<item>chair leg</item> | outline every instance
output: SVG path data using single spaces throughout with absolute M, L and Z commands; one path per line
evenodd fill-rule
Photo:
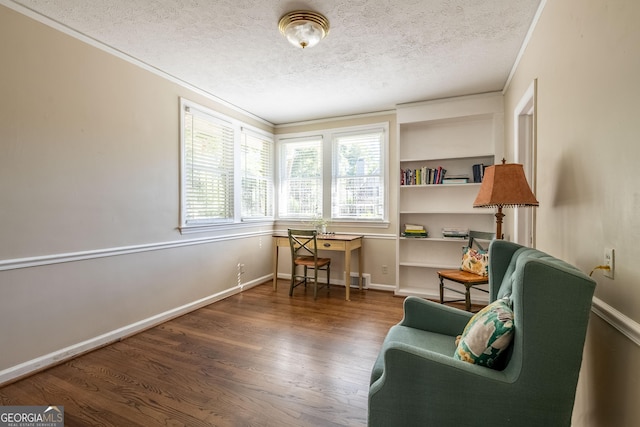
M 328 264 L 327 267 L 327 286 L 328 294 L 330 291 L 330 264 Z
M 469 285 L 465 285 L 466 290 L 465 293 L 465 307 L 466 311 L 471 311 L 470 289 L 470 287 Z
M 289 294 L 290 298 L 291 297 L 293 296 L 293 292 L 296 276 L 296 268 L 295 263 L 293 266 L 292 264 L 291 280 Z
M 444 304 L 444 287 L 443 278 L 441 275 L 440 278 L 439 290 L 440 298 L 440 303 L 443 304 Z
M 318 281 L 318 270 L 316 267 L 314 270 L 314 300 L 317 299 Z
M 308 272 L 308 268 L 305 264 L 304 269 L 304 282 L 305 290 L 307 287 L 307 282 Z

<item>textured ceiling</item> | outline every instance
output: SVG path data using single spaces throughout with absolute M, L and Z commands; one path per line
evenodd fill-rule
M 541 0 L 332 0 L 310 1 L 254 0 L 15 0 L 13 2 L 173 76 L 274 124 L 286 123 L 393 109 L 396 104 L 499 90 L 503 88 Z M 324 14 L 330 22 L 331 28 L 328 36 L 318 46 L 303 50 L 292 47 L 279 32 L 277 25 L 282 14 L 295 9 L 311 9 Z

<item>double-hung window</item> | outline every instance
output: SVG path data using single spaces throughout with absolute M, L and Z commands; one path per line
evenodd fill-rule
M 384 220 L 384 212 L 385 191 L 383 154 L 385 133 L 383 129 L 373 129 L 369 130 L 335 134 L 333 138 L 333 169 L 331 215 L 331 220 Z
M 242 220 L 253 220 L 269 218 L 273 218 L 273 140 L 265 135 L 243 129 L 241 139 L 241 192 L 241 212 Z
M 321 214 L 322 210 L 323 186 L 322 150 L 323 140 L 322 136 L 312 136 L 308 137 L 280 140 L 280 161 L 279 182 L 280 186 L 278 214 L 280 218 L 297 219 L 310 219 Z
M 234 129 L 231 123 L 202 110 L 190 105 L 183 105 L 182 124 L 183 130 L 182 143 L 182 177 L 183 181 L 182 192 L 182 226 L 189 226 L 225 222 L 232 222 L 234 218 Z

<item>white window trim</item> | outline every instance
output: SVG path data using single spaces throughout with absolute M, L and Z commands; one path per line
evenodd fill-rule
M 242 218 L 242 214 L 241 210 L 242 206 L 242 186 L 241 182 L 242 176 L 240 152 L 242 143 L 238 144 L 239 148 L 235 151 L 238 153 L 236 167 L 236 178 L 240 180 L 238 188 L 236 190 L 236 205 L 239 209 L 239 221 L 246 223 L 274 222 L 276 208 L 275 181 L 275 171 L 276 165 L 275 160 L 276 156 L 275 151 L 275 146 L 274 135 L 260 129 L 251 127 L 245 124 L 241 124 L 240 131 L 240 142 L 243 134 L 249 135 L 260 139 L 264 139 L 271 143 L 271 168 L 272 174 L 271 178 L 272 182 L 272 211 L 270 216 L 259 218 Z
M 225 115 L 205 106 L 181 97 L 179 101 L 180 110 L 179 125 L 180 154 L 179 173 L 180 184 L 179 207 L 179 224 L 178 228 L 181 234 L 188 234 L 213 231 L 221 231 L 230 230 L 249 225 L 273 224 L 274 217 L 248 219 L 243 221 L 241 217 L 242 176 L 241 165 L 241 139 L 243 133 L 250 133 L 273 142 L 275 139 L 273 134 L 245 123 L 237 119 Z M 186 183 L 184 177 L 185 165 L 184 116 L 185 108 L 194 109 L 230 124 L 234 132 L 234 169 L 233 208 L 234 216 L 231 221 L 220 221 L 208 223 L 187 224 L 185 216 L 186 209 L 185 188 Z M 277 197 L 274 193 L 274 205 Z M 276 149 L 274 143 L 272 150 Z
M 276 171 L 275 181 L 277 186 L 275 194 L 275 204 L 279 204 L 280 186 L 281 142 L 312 137 L 321 136 L 323 143 L 323 199 L 322 204 L 323 218 L 335 225 L 345 225 L 351 227 L 386 227 L 390 224 L 389 215 L 390 186 L 389 177 L 389 122 L 379 122 L 363 125 L 333 128 L 311 131 L 276 135 Z M 366 219 L 349 219 L 331 220 L 331 193 L 334 163 L 333 158 L 333 136 L 337 134 L 354 133 L 371 130 L 378 130 L 383 129 L 383 178 L 385 183 L 384 200 L 384 210 L 383 219 L 370 220 Z M 285 217 L 280 217 L 278 209 L 275 210 L 276 221 L 309 224 L 310 220 Z
M 383 126 L 378 127 L 374 126 L 368 126 L 364 128 L 361 127 L 357 130 L 351 130 L 344 132 L 332 131 L 332 157 L 331 182 L 330 215 L 332 224 L 341 222 L 348 223 L 358 222 L 373 223 L 378 223 L 388 219 L 388 198 L 389 186 L 387 169 L 388 159 L 388 144 L 386 144 L 388 137 L 388 129 Z M 369 132 L 373 133 L 382 132 L 381 163 L 381 176 L 384 187 L 384 191 L 382 203 L 385 209 L 381 218 L 368 219 L 366 218 L 344 218 L 336 219 L 332 218 L 333 207 L 332 205 L 335 187 L 336 183 L 332 180 L 337 176 L 338 158 L 338 154 L 336 148 L 339 138 L 351 135 L 361 135 Z
M 326 157 L 326 142 L 325 137 L 322 133 L 314 132 L 306 132 L 303 134 L 295 134 L 293 137 L 285 136 L 277 138 L 276 151 L 276 199 L 277 207 L 275 211 L 276 218 L 280 218 L 289 221 L 293 221 L 308 222 L 312 220 L 313 216 L 280 216 L 280 196 L 282 189 L 282 160 L 283 144 L 294 143 L 298 142 L 303 143 L 315 139 L 320 140 L 320 144 L 322 156 L 322 162 L 323 168 L 321 174 L 323 197 L 322 209 L 324 212 L 324 200 L 326 197 L 325 186 L 326 174 L 324 170 L 327 164 Z

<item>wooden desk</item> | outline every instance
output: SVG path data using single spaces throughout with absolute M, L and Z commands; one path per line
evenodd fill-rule
M 359 289 L 362 290 L 363 251 L 362 246 L 363 235 L 347 235 L 337 234 L 335 235 L 319 235 L 317 238 L 318 247 L 320 250 L 337 251 L 344 252 L 346 300 L 350 301 L 350 274 L 351 252 L 356 249 L 359 249 L 358 254 Z M 273 236 L 273 286 L 275 291 L 277 288 L 278 248 L 281 247 L 290 247 L 288 236 Z

